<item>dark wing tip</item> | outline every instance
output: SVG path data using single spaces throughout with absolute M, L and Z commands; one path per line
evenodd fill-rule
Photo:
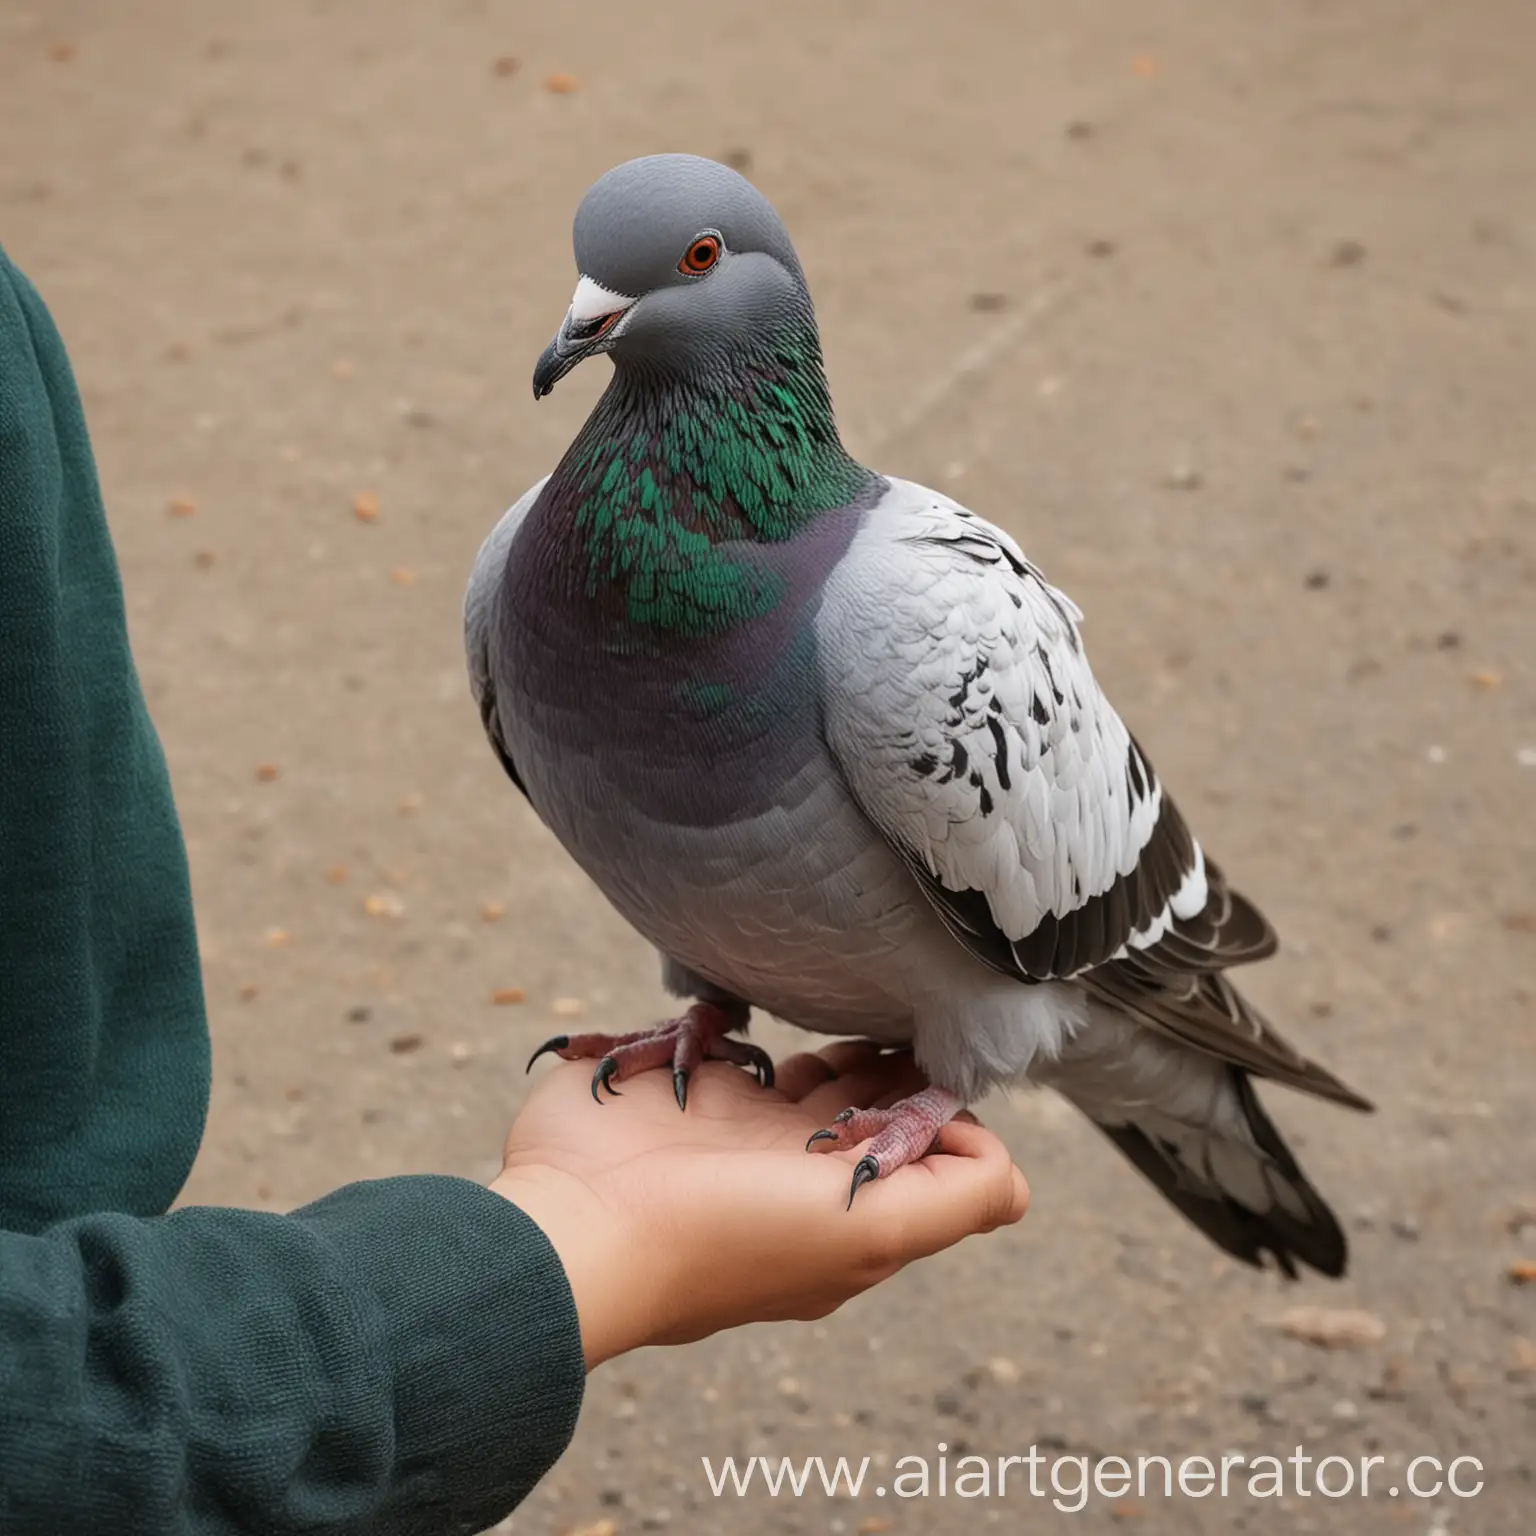
M 1287 1279 L 1299 1279 L 1298 1264 L 1304 1264 L 1327 1278 L 1342 1278 L 1348 1265 L 1348 1241 L 1333 1211 L 1308 1180 L 1258 1102 L 1246 1073 L 1233 1069 L 1234 1084 L 1256 1142 L 1272 1161 L 1273 1170 L 1304 1205 L 1308 1215 L 1304 1221 L 1274 1202 L 1267 1212 L 1255 1212 L 1214 1184 L 1199 1185 L 1158 1150 L 1151 1137 L 1135 1124 L 1107 1125 L 1097 1121 L 1104 1133 L 1173 1206 L 1225 1253 L 1254 1268 L 1264 1269 L 1266 1253 Z

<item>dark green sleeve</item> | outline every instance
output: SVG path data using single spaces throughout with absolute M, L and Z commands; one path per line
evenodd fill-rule
M 445 1536 L 482 1530 L 513 1508 L 568 1444 L 580 1403 L 585 1372 L 574 1306 L 561 1265 L 538 1226 L 507 1201 L 465 1180 L 426 1176 L 352 1185 L 290 1216 L 192 1207 L 151 1221 L 113 1214 L 75 1219 L 36 1235 L 0 1234 L 0 1532 L 13 1536 L 109 1531 L 115 1536 L 233 1536 L 236 1532 Z
M 121 590 L 81 407 L 62 343 L 40 298 L 0 250 L 0 1226 L 36 1230 L 58 1217 L 101 1208 L 155 1214 L 171 1202 L 185 1178 L 201 1136 L 208 1091 L 208 1042 L 185 855 L 159 741 L 147 714 L 128 645 Z
M 559 1454 L 571 1434 L 585 1381 L 578 1323 L 563 1269 L 540 1230 L 506 1201 L 465 1181 L 427 1177 L 352 1186 L 289 1217 L 201 1208 L 159 1216 L 180 1188 L 201 1136 L 208 1086 L 208 1043 L 185 858 L 164 761 L 133 670 L 117 573 L 84 421 L 64 348 L 39 296 L 0 251 L 0 1532 L 183 1536 L 242 1531 L 328 1533 L 471 1532 L 505 1514 Z

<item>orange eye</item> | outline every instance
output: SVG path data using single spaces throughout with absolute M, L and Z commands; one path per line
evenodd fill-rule
M 721 242 L 718 236 L 707 234 L 698 237 L 691 243 L 679 264 L 679 270 L 688 275 L 700 275 L 709 271 L 717 262 L 721 253 Z

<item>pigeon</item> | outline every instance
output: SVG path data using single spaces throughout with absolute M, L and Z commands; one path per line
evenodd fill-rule
M 808 282 L 784 224 L 766 198 L 736 171 L 697 156 L 670 154 L 634 159 L 604 174 L 583 197 L 573 223 L 578 280 L 567 314 L 532 375 L 536 400 L 586 358 L 608 354 L 612 379 L 565 455 L 493 528 L 474 565 L 463 612 L 470 683 L 488 739 L 506 774 L 609 901 L 660 953 L 664 986 L 687 1006 L 651 1031 L 557 1036 L 534 1054 L 595 1061 L 594 1098 L 644 1070 L 670 1067 L 679 1107 L 701 1060 L 726 1060 L 772 1084 L 772 1061 L 741 1035 L 754 1008 L 813 1031 L 911 1049 L 930 1086 L 888 1109 L 849 1109 L 811 1138 L 810 1151 L 865 1148 L 848 1194 L 927 1154 L 947 1120 L 998 1085 L 1049 1086 L 1082 1111 L 1178 1210 L 1226 1252 L 1253 1266 L 1343 1274 L 1347 1239 L 1256 1097 L 1260 1077 L 1360 1110 L 1370 1103 L 1289 1045 L 1236 989 L 1228 971 L 1274 953 L 1276 933 L 1205 852 L 1091 670 L 1080 635 L 1081 614 L 1003 531 L 939 492 L 864 467 L 837 433 Z

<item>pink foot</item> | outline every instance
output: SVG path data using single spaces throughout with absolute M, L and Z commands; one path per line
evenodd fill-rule
M 729 1037 L 728 1031 L 746 1025 L 748 1012 L 744 1005 L 733 1008 L 697 1001 L 684 1014 L 653 1029 L 618 1035 L 588 1034 L 553 1037 L 532 1054 L 528 1068 L 543 1054 L 553 1052 L 564 1060 L 599 1059 L 592 1081 L 593 1098 L 601 1104 L 599 1089 L 606 1088 L 613 1096 L 619 1096 L 614 1083 L 671 1062 L 674 1090 L 680 1110 L 686 1108 L 688 1080 L 705 1059 L 721 1060 L 752 1069 L 762 1087 L 773 1087 L 774 1073 L 772 1059 L 758 1046 Z
M 941 1129 L 965 1107 L 962 1101 L 946 1091 L 931 1086 L 887 1109 L 846 1109 L 835 1117 L 830 1127 L 813 1133 L 807 1144 L 807 1150 L 829 1151 L 850 1149 L 873 1137 L 871 1145 L 854 1169 L 849 1196 L 849 1208 L 860 1187 L 923 1157 L 931 1148 Z

